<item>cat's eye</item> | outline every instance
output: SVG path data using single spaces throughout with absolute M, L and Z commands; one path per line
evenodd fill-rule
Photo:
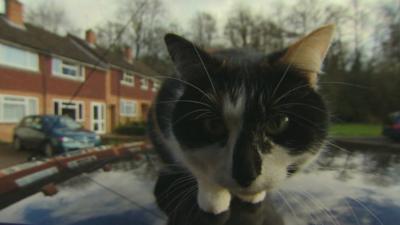
M 279 115 L 271 118 L 268 122 L 266 127 L 266 131 L 270 134 L 274 135 L 278 134 L 282 132 L 286 129 L 289 124 L 289 117 L 285 115 Z
M 226 131 L 223 121 L 222 121 L 218 119 L 205 119 L 204 122 L 204 127 L 206 131 L 210 134 L 214 136 L 222 136 L 224 135 Z

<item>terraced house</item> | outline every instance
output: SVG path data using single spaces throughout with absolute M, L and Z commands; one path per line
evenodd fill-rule
M 0 141 L 12 141 L 13 128 L 23 116 L 33 114 L 46 114 L 67 115 L 79 122 L 86 128 L 101 134 L 112 131 L 117 125 L 130 121 L 136 121 L 145 120 L 149 106 L 159 86 L 159 82 L 156 77 L 157 73 L 146 65 L 135 60 L 129 47 L 117 52 L 108 52 L 104 49 L 96 45 L 96 36 L 93 31 L 87 30 L 85 40 L 71 35 L 60 36 L 25 22 L 23 18 L 23 5 L 17 0 L 6 0 L 5 14 L 0 16 Z

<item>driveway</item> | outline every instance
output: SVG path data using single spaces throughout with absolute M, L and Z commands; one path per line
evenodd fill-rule
M 16 151 L 12 148 L 11 144 L 5 143 L 0 143 L 0 169 L 1 169 L 26 161 L 31 154 L 27 151 Z

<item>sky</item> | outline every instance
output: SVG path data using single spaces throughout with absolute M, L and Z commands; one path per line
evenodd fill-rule
M 184 30 L 190 30 L 190 20 L 198 11 L 206 11 L 212 14 L 217 20 L 217 25 L 220 31 L 223 26 L 233 7 L 238 5 L 245 6 L 257 14 L 267 14 L 272 4 L 281 4 L 289 6 L 296 1 L 288 0 L 281 1 L 279 0 L 161 0 L 166 8 L 168 21 L 166 21 L 166 24 L 173 22 L 178 24 Z M 96 27 L 116 18 L 118 8 L 125 0 L 18 0 L 23 3 L 26 9 L 35 7 L 43 2 L 47 2 L 51 1 L 55 4 L 59 5 L 64 8 L 72 24 L 76 27 L 81 30 L 82 36 L 85 30 Z M 375 2 L 381 2 L 396 1 L 394 0 L 358 0 L 360 5 L 367 6 L 373 10 Z M 349 5 L 353 0 L 322 0 L 326 2 L 338 3 L 344 5 Z M 4 13 L 4 0 L 0 0 L 0 11 Z
M 236 5 L 243 5 L 258 13 L 268 12 L 269 5 L 281 2 L 278 0 L 160 0 L 163 2 L 168 14 L 168 18 L 182 26 L 184 28 L 188 28 L 190 19 L 199 11 L 205 11 L 209 12 L 216 17 L 219 26 L 221 26 L 225 21 L 232 7 Z M 64 7 L 73 24 L 83 30 L 91 28 L 104 23 L 108 20 L 115 18 L 118 7 L 124 0 L 19 0 L 24 4 L 26 8 L 35 7 L 43 2 L 53 1 L 56 4 Z M 0 0 L 0 10 L 4 13 L 4 0 Z M 326 1 L 344 2 L 347 0 L 324 0 Z M 373 0 L 363 0 L 361 1 L 369 2 Z M 283 1 L 287 4 L 290 4 L 290 1 Z

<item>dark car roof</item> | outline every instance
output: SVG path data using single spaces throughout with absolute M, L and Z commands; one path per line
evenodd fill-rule
M 274 208 L 275 216 L 281 217 L 275 221 L 282 221 L 286 224 L 372 224 L 397 225 L 400 218 L 400 197 L 399 193 L 400 179 L 400 157 L 399 152 L 363 151 L 347 151 L 331 149 L 321 156 L 320 160 L 309 169 L 295 176 L 278 190 L 269 193 L 269 197 Z M 95 224 L 138 224 L 142 225 L 159 224 L 165 224 L 165 215 L 158 209 L 153 196 L 153 189 L 157 175 L 156 162 L 154 155 L 145 154 L 130 161 L 120 161 L 113 164 L 110 172 L 97 171 L 72 178 L 58 185 L 59 193 L 51 197 L 47 197 L 40 193 L 34 194 L 1 210 L 0 214 L 1 222 L 37 224 L 71 224 L 78 225 Z M 253 208 L 238 212 L 230 218 L 239 218 L 243 221 L 249 220 L 256 221 L 259 225 L 260 220 L 265 217 L 264 213 L 254 214 L 258 211 Z M 186 213 L 178 215 L 187 218 L 190 214 L 190 208 L 186 208 Z M 237 224 L 241 221 L 228 220 L 227 225 Z M 240 224 L 252 225 L 252 223 L 239 223 Z M 271 222 L 266 224 L 277 225 Z M 180 206 L 172 205 L 171 208 Z

